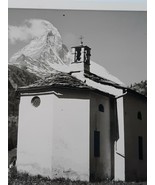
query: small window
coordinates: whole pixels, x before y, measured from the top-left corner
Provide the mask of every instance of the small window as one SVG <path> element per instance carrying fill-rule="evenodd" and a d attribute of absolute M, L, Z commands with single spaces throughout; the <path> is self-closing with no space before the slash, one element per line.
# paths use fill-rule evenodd
<path fill-rule="evenodd" d="M 138 144 L 139 156 L 139 160 L 143 160 L 143 138 L 144 137 L 140 136 L 138 138 Z"/>
<path fill-rule="evenodd" d="M 142 120 L 142 115 L 140 111 L 137 113 L 137 118 L 140 120 Z"/>
<path fill-rule="evenodd" d="M 104 112 L 104 107 L 101 103 L 98 108 L 98 109 L 100 112 Z"/>
<path fill-rule="evenodd" d="M 98 131 L 94 131 L 94 157 L 100 157 L 100 132 Z"/>
<path fill-rule="evenodd" d="M 40 105 L 41 101 L 39 97 L 37 96 L 36 96 L 32 98 L 31 102 L 34 107 L 38 107 Z"/>

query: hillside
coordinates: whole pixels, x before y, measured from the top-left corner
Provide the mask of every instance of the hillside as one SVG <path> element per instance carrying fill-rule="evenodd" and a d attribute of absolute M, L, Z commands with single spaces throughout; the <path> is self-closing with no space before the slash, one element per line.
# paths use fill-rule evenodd
<path fill-rule="evenodd" d="M 18 114 L 19 100 L 16 91 L 17 88 L 23 86 L 28 85 L 33 83 L 40 78 L 35 75 L 36 74 L 29 73 L 29 72 L 12 65 L 9 65 L 8 68 L 8 117 L 8 146 L 9 150 L 10 150 L 16 147 L 17 142 L 17 138 Z"/>
<path fill-rule="evenodd" d="M 16 90 L 19 87 L 31 84 L 35 82 L 36 80 L 41 79 L 37 76 L 36 75 L 24 70 L 25 69 L 21 69 L 13 65 L 9 65 L 8 68 L 8 114 L 11 115 L 17 116 L 18 112 L 18 106 L 19 100 L 17 99 Z"/>

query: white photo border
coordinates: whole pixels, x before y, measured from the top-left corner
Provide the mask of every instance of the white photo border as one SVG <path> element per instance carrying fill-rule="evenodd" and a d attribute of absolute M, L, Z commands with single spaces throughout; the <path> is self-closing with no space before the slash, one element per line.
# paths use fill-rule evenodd
<path fill-rule="evenodd" d="M 9 8 L 19 8 L 38 9 L 62 9 L 83 10 L 125 10 L 134 11 L 146 11 L 147 7 L 147 0 L 32 0 L 8 0 L 8 4 Z"/>

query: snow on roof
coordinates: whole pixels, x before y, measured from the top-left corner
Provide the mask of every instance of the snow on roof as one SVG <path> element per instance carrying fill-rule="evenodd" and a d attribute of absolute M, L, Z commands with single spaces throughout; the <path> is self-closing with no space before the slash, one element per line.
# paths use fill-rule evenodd
<path fill-rule="evenodd" d="M 108 80 L 112 81 L 116 83 L 124 86 L 125 84 L 116 77 L 109 73 L 105 68 L 98 64 L 92 61 L 90 61 L 90 72 L 94 74 L 96 74 L 96 75 Z"/>
<path fill-rule="evenodd" d="M 116 77 L 109 73 L 105 68 L 98 64 L 92 61 L 90 61 L 90 73 L 96 74 L 98 76 L 113 82 L 117 84 L 122 85 L 124 86 L 125 84 Z M 71 64 L 68 66 L 58 64 L 54 64 L 53 66 L 55 70 L 56 69 L 58 71 L 59 71 L 63 72 L 68 73 L 75 70 L 75 65 L 73 69 L 73 65 Z M 81 66 L 79 65 L 77 65 L 76 68 L 77 72 L 79 70 L 81 70 Z"/>
<path fill-rule="evenodd" d="M 112 75 L 103 67 L 96 63 L 92 61 L 90 61 L 90 72 L 87 72 L 87 73 L 83 71 L 82 70 L 81 64 L 76 64 L 76 66 L 74 62 L 74 70 L 70 70 L 72 71 L 70 73 L 78 79 L 82 80 L 80 81 L 85 81 L 85 83 L 93 88 L 103 92 L 106 93 L 113 95 L 118 96 L 122 94 L 122 89 L 126 88 L 126 87 L 123 82 L 122 82 L 117 78 Z"/>
<path fill-rule="evenodd" d="M 126 87 L 124 87 L 114 82 L 98 76 L 92 73 L 84 73 L 84 75 L 81 71 L 80 73 L 73 73 L 72 75 L 81 80 L 82 82 L 83 80 L 86 84 L 94 89 L 98 90 L 102 92 L 110 94 L 116 96 L 118 96 L 122 94 L 122 90 Z"/>

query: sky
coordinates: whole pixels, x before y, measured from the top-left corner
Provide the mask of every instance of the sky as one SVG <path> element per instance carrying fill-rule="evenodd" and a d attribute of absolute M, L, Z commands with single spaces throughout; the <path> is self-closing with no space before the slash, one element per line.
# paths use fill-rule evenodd
<path fill-rule="evenodd" d="M 16 52 L 27 44 L 33 34 L 39 34 L 37 31 L 39 27 L 39 24 L 36 24 L 36 21 L 33 22 L 31 30 L 25 31 L 25 21 L 27 21 L 27 25 L 31 21 L 41 19 L 46 20 L 50 22 L 57 28 L 60 33 L 62 37 L 63 42 L 69 49 L 73 46 L 76 46 L 80 44 L 80 39 L 78 38 L 82 35 L 84 37 L 83 41 L 85 45 L 89 46 L 91 49 L 91 60 L 99 64 L 104 67 L 112 74 L 128 85 L 147 79 L 147 15 L 146 11 L 124 11 L 80 10 L 52 10 L 30 9 L 9 9 L 8 16 L 9 29 L 14 28 L 10 37 L 9 35 L 9 51 L 8 49 L 9 58 Z M 22 37 L 19 36 L 22 34 Z"/>

